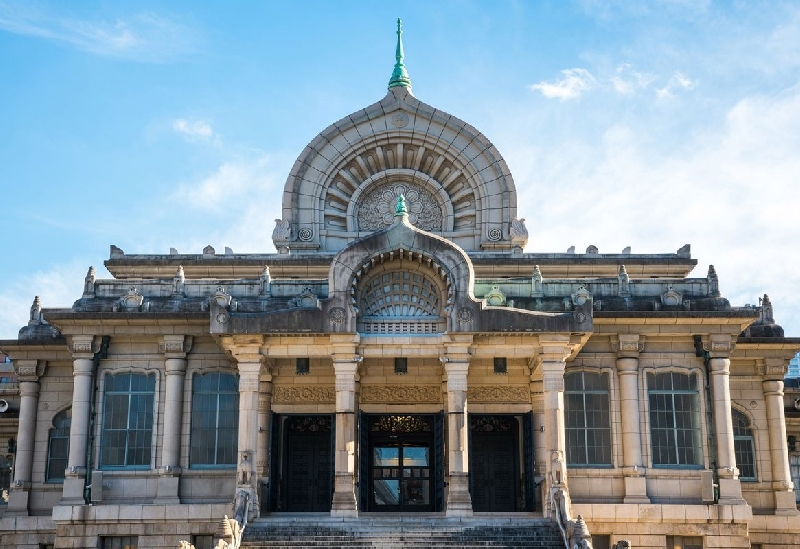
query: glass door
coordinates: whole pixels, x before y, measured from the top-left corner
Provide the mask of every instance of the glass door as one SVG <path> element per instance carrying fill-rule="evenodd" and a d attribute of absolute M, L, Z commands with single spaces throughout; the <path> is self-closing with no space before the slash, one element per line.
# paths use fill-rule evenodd
<path fill-rule="evenodd" d="M 372 508 L 377 511 L 431 511 L 431 471 L 430 448 L 428 444 L 418 442 L 394 441 L 377 442 L 373 445 L 371 469 L 372 491 L 371 489 Z"/>

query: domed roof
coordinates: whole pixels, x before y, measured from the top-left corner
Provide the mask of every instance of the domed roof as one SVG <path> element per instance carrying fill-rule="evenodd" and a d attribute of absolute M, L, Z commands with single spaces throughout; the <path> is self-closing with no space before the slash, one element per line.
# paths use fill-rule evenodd
<path fill-rule="evenodd" d="M 500 153 L 481 132 L 458 118 L 416 99 L 404 64 L 400 27 L 398 23 L 397 59 L 386 96 L 380 101 L 339 120 L 321 132 L 301 153 L 288 176 L 284 189 L 282 215 L 273 234 L 273 240 L 278 251 L 340 251 L 350 242 L 392 224 L 396 197 L 403 193 L 407 201 L 410 220 L 415 226 L 453 241 L 467 251 L 510 249 L 523 246 L 527 238 L 522 223 L 516 219 L 516 192 L 512 176 Z"/>

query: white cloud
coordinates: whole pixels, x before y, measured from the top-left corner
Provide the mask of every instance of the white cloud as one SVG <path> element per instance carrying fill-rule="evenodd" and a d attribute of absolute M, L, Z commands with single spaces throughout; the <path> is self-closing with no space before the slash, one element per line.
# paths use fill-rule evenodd
<path fill-rule="evenodd" d="M 674 95 L 675 91 L 682 90 L 691 90 L 696 86 L 696 82 L 690 79 L 680 72 L 675 72 L 664 87 L 656 90 L 656 96 L 660 99 L 670 97 Z"/>
<path fill-rule="evenodd" d="M 194 208 L 211 211 L 222 211 L 236 207 L 237 201 L 253 202 L 265 190 L 279 191 L 281 187 L 275 188 L 279 179 L 273 171 L 275 167 L 268 155 L 260 152 L 248 156 L 222 163 L 215 172 L 196 183 L 180 185 L 176 192 L 172 194 L 172 199 Z M 269 200 L 269 195 L 264 195 L 265 202 Z"/>
<path fill-rule="evenodd" d="M 141 13 L 113 21 L 95 20 L 84 20 L 43 11 L 31 6 L 10 5 L 0 2 L 0 29 L 13 33 L 41 38 L 62 43 L 93 54 L 143 62 L 164 62 L 192 51 L 196 40 L 195 31 L 186 25 L 154 13 Z"/>
<path fill-rule="evenodd" d="M 201 120 L 175 119 L 172 124 L 172 129 L 182 135 L 191 140 L 199 139 L 204 140 L 209 140 L 214 136 L 214 132 L 210 124 Z"/>
<path fill-rule="evenodd" d="M 541 82 L 530 86 L 530 90 L 541 92 L 545 97 L 558 99 L 562 101 L 578 98 L 583 92 L 591 89 L 596 86 L 596 80 L 588 70 L 581 68 L 574 68 L 572 69 L 566 69 L 561 71 L 561 78 L 554 82 Z"/>
<path fill-rule="evenodd" d="M 647 88 L 655 79 L 654 75 L 647 73 L 640 72 L 634 69 L 632 65 L 626 63 L 617 67 L 614 76 L 611 77 L 611 83 L 614 89 L 619 93 L 623 95 L 630 95 L 641 89 Z"/>

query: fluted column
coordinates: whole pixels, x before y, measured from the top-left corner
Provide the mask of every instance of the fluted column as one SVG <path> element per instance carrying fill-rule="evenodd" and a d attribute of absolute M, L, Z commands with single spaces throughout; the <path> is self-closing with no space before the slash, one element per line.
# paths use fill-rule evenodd
<path fill-rule="evenodd" d="M 772 487 L 774 494 L 776 515 L 795 515 L 799 514 L 796 506 L 788 458 L 788 448 L 783 401 L 784 389 L 783 377 L 785 373 L 788 361 L 780 359 L 767 359 L 762 366 L 762 372 L 766 378 L 762 384 L 766 403 L 767 421 L 769 432 L 770 458 L 772 473 Z"/>
<path fill-rule="evenodd" d="M 38 380 L 39 376 L 43 373 L 44 363 L 36 360 L 15 360 L 14 365 L 19 378 L 20 396 L 20 402 L 19 421 L 14 471 L 14 477 L 6 515 L 25 516 L 29 515 L 29 505 L 34 447 L 40 386 Z"/>
<path fill-rule="evenodd" d="M 72 336 L 70 343 L 73 359 L 73 383 L 72 416 L 70 430 L 70 439 L 67 469 L 65 475 L 61 505 L 80 505 L 85 504 L 84 493 L 87 459 L 87 448 L 89 436 L 93 374 L 93 366 L 94 352 L 93 346 L 94 336 Z"/>
<path fill-rule="evenodd" d="M 181 445 L 181 429 L 184 398 L 184 384 L 187 365 L 186 354 L 190 349 L 192 342 L 191 336 L 177 335 L 165 335 L 161 337 L 160 347 L 165 356 L 165 398 L 164 421 L 161 458 L 156 503 L 163 504 L 179 504 L 179 482 L 181 457 L 180 453 Z"/>
<path fill-rule="evenodd" d="M 541 351 L 539 356 L 543 377 L 544 428 L 545 452 L 547 472 L 545 485 L 546 489 L 548 510 L 552 512 L 552 495 L 555 488 L 563 490 L 567 505 L 570 505 L 567 483 L 566 452 L 566 441 L 564 414 L 564 374 L 566 365 L 565 360 L 570 355 L 569 336 L 540 336 Z"/>
<path fill-rule="evenodd" d="M 356 482 L 355 469 L 356 443 L 356 383 L 358 379 L 358 368 L 363 358 L 355 353 L 358 336 L 344 335 L 331 335 L 331 343 L 334 349 L 333 362 L 335 375 L 336 411 L 334 466 L 335 474 L 334 491 L 331 512 L 331 516 L 340 517 L 357 517 L 358 511 L 355 486 Z M 367 482 L 366 478 L 362 481 Z"/>
<path fill-rule="evenodd" d="M 621 334 L 612 340 L 612 347 L 617 353 L 616 366 L 619 382 L 622 445 L 623 455 L 623 470 L 625 486 L 624 503 L 650 503 L 649 498 L 646 493 L 646 482 L 642 456 L 642 440 L 640 426 L 639 380 L 639 353 L 643 350 L 644 342 L 644 337 L 637 334 Z"/>
<path fill-rule="evenodd" d="M 469 367 L 469 340 L 464 348 L 449 346 L 447 356 L 442 359 L 446 376 L 447 392 L 448 443 L 447 447 L 448 463 L 448 486 L 446 512 L 447 517 L 469 517 L 473 514 L 469 483 L 468 439 L 469 435 L 469 428 L 467 410 L 467 378 Z"/>

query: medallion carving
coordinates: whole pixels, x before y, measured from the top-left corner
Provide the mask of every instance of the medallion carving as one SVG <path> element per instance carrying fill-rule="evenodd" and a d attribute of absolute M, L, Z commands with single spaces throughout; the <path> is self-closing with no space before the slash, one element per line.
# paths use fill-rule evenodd
<path fill-rule="evenodd" d="M 468 401 L 477 402 L 524 402 L 526 403 L 531 401 L 531 395 L 529 385 L 503 385 L 501 386 L 486 386 L 470 387 L 467 392 L 468 397 Z"/>
<path fill-rule="evenodd" d="M 386 183 L 378 186 L 368 192 L 361 200 L 357 210 L 357 219 L 359 231 L 375 231 L 391 225 L 394 219 L 397 199 L 400 194 L 404 196 L 410 222 L 415 226 L 426 231 L 441 231 L 443 226 L 443 215 L 441 207 L 431 192 L 416 183 Z"/>
<path fill-rule="evenodd" d="M 394 386 L 368 386 L 362 387 L 361 394 L 361 402 L 429 402 L 440 402 L 442 398 L 442 392 L 440 386 L 416 386 L 396 385 Z"/>
<path fill-rule="evenodd" d="M 311 402 L 328 403 L 335 402 L 335 391 L 333 387 L 303 386 L 292 386 L 290 387 L 275 387 L 273 399 L 273 403 Z"/>

